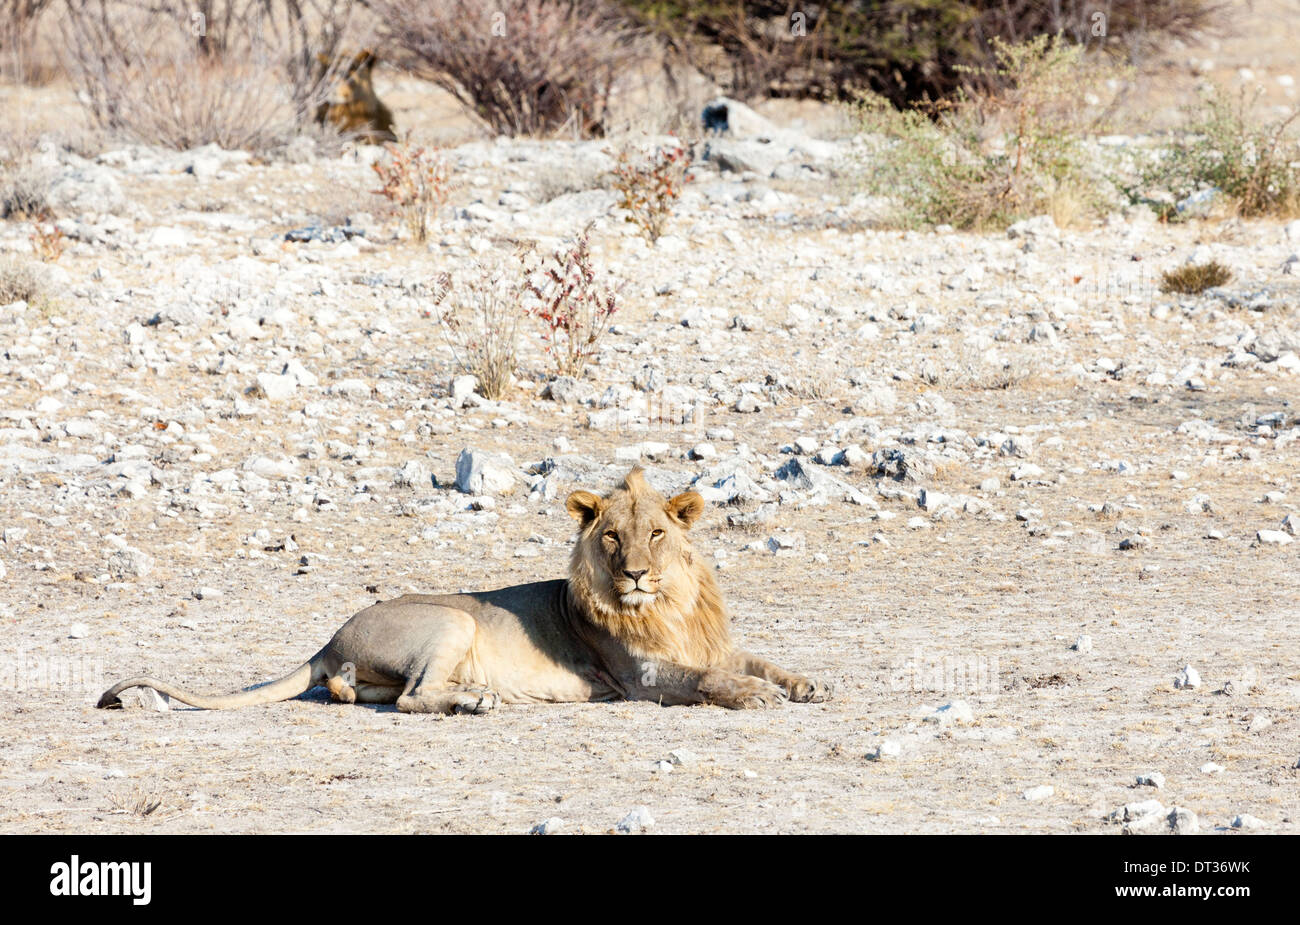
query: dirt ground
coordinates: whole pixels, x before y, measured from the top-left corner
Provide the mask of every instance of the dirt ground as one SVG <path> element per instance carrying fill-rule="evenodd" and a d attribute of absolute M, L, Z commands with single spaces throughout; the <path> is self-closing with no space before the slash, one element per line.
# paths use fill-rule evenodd
<path fill-rule="evenodd" d="M 0 831 L 32 833 L 521 833 L 554 816 L 565 833 L 607 833 L 635 806 L 649 809 L 652 833 L 1120 833 L 1115 810 L 1150 798 L 1195 813 L 1199 833 L 1300 833 L 1300 544 L 1259 540 L 1300 517 L 1300 376 L 1294 363 L 1300 289 L 1284 261 L 1300 248 L 1300 226 L 1217 217 L 1170 228 L 1129 215 L 1095 228 L 1020 237 L 883 231 L 853 212 L 852 194 L 834 181 L 701 181 L 683 204 L 668 244 L 650 248 L 613 218 L 595 226 L 599 260 L 631 285 L 581 404 L 542 399 L 549 364 L 533 341 L 507 401 L 458 407 L 448 392 L 454 365 L 412 282 L 475 254 L 508 252 L 519 235 L 549 240 L 577 226 L 541 201 L 533 224 L 460 216 L 427 249 L 378 236 L 356 247 L 282 242 L 290 227 L 372 209 L 369 166 L 344 160 L 226 166 L 210 178 L 129 167 L 114 172 L 127 201 L 123 228 L 74 242 L 61 262 L 66 292 L 54 307 L 0 308 Z M 604 489 L 638 457 L 672 485 L 715 486 L 724 462 L 769 493 L 710 508 L 694 540 L 717 564 L 739 643 L 787 668 L 834 682 L 833 701 L 752 711 L 631 704 L 504 705 L 489 716 L 410 716 L 386 707 L 333 705 L 321 690 L 296 701 L 232 712 L 93 708 L 101 690 L 120 678 L 149 673 L 200 691 L 230 691 L 280 676 L 314 653 L 354 611 L 402 593 L 488 588 L 564 575 L 573 526 L 562 505 L 567 489 Z M 490 205 L 555 152 L 479 144 L 459 172 L 453 206 Z M 604 425 L 599 413 L 634 400 L 647 367 L 704 406 L 702 420 Z M 454 486 L 456 457 L 466 447 L 511 454 L 518 484 L 477 510 Z M 896 481 L 872 466 L 809 462 L 799 437 L 823 447 L 923 453 L 932 469 L 917 481 Z M 1158 274 L 1196 255 L 1223 260 L 1235 273 L 1223 294 L 1183 299 L 1158 292 Z M 858 492 L 858 504 L 788 487 L 775 473 L 793 457 Z M 272 402 L 253 386 L 298 359 L 320 380 Z M 528 492 L 529 464 L 570 456 L 551 491 Z M 410 459 L 433 478 L 394 481 Z M 771 519 L 745 527 L 727 521 L 762 509 Z M 1174 676 L 1190 664 L 1201 683 L 1179 688 Z M 0 244 L 17 251 L 27 231 L 12 228 Z M 757 412 L 736 411 L 746 393 L 759 397 Z M 699 443 L 714 444 L 717 458 L 692 458 Z"/>

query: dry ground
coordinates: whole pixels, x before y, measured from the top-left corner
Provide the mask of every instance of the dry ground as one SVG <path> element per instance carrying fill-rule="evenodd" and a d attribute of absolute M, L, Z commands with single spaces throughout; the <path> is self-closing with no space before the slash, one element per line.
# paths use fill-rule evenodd
<path fill-rule="evenodd" d="M 537 399 L 547 366 L 534 347 L 508 408 L 449 409 L 445 398 L 450 366 L 424 306 L 398 283 L 364 284 L 365 275 L 421 278 L 484 245 L 507 252 L 509 235 L 458 225 L 428 251 L 390 242 L 344 255 L 311 245 L 254 253 L 249 244 L 312 219 L 373 209 L 365 166 L 334 161 L 233 170 L 203 184 L 124 177 L 133 233 L 180 226 L 193 237 L 181 248 L 75 246 L 63 260 L 71 293 L 43 317 L 0 314 L 0 350 L 17 350 L 0 374 L 0 420 L 15 447 L 131 459 L 137 445 L 165 476 L 135 497 L 93 474 L 5 465 L 0 483 L 0 529 L 22 529 L 0 546 L 0 625 L 5 626 L 0 682 L 0 832 L 518 832 L 555 815 L 573 832 L 606 832 L 634 805 L 648 806 L 658 832 L 1119 832 L 1104 816 L 1123 804 L 1149 798 L 1196 812 L 1202 832 L 1228 831 L 1235 815 L 1255 815 L 1269 832 L 1300 832 L 1300 545 L 1259 546 L 1255 531 L 1275 528 L 1300 502 L 1300 443 L 1276 440 L 1297 421 L 1298 377 L 1267 364 L 1223 367 L 1241 330 L 1296 329 L 1295 276 L 1281 276 L 1280 260 L 1299 247 L 1275 224 L 1216 220 L 1177 228 L 1125 223 L 1042 242 L 1028 255 L 1003 235 L 899 235 L 837 213 L 836 187 L 782 185 L 793 218 L 695 199 L 678 220 L 683 252 L 643 248 L 610 220 L 598 234 L 601 259 L 636 282 L 592 382 L 624 387 L 644 363 L 662 364 L 671 383 L 783 381 L 756 415 L 718 401 L 700 429 L 590 430 L 586 411 Z M 729 528 L 722 506 L 698 527 L 698 546 L 726 552 L 719 575 L 741 643 L 787 667 L 834 681 L 833 702 L 751 712 L 636 704 L 509 706 L 485 717 L 440 718 L 329 704 L 322 696 L 237 712 L 94 710 L 100 687 L 126 676 L 152 672 L 199 690 L 231 690 L 280 675 L 310 655 L 358 608 L 401 593 L 495 586 L 562 575 L 572 526 L 559 500 L 516 493 L 497 499 L 496 518 L 444 511 L 467 500 L 445 487 L 397 488 L 356 472 L 421 459 L 446 486 L 463 446 L 509 451 L 520 465 L 555 455 L 557 437 L 600 466 L 645 438 L 671 445 L 655 466 L 685 480 L 709 467 L 683 455 L 713 427 L 735 434 L 715 441 L 723 457 L 748 444 L 751 474 L 770 476 L 797 436 L 824 439 L 856 415 L 877 419 L 884 433 L 853 437 L 869 454 L 910 434 L 944 460 L 924 488 L 981 500 L 984 511 L 935 517 L 867 471 L 825 467 L 880 506 L 783 504 L 762 528 Z M 297 325 L 248 344 L 225 338 L 220 300 L 197 326 L 146 327 L 151 354 L 123 340 L 126 327 L 215 284 L 239 256 L 287 282 Z M 1271 286 L 1273 300 L 1263 313 L 1160 295 L 1154 278 L 1198 249 L 1232 264 L 1238 293 Z M 184 486 L 260 455 L 301 460 L 299 476 L 263 491 L 214 492 L 211 510 L 184 505 Z M 300 356 L 322 383 L 281 405 L 246 395 L 254 376 Z M 964 435 L 1031 434 L 1042 476 L 1010 480 L 1020 461 L 986 445 L 925 441 L 942 429 Z M 489 203 L 526 165 L 466 171 L 453 201 Z M 961 356 L 993 345 L 1024 367 L 1006 383 L 984 370 L 958 376 Z M 140 580 L 103 579 L 117 537 L 155 562 Z M 862 413 L 852 368 L 896 391 L 897 408 Z M 954 699 L 969 703 L 974 720 L 939 729 L 923 718 Z M 87 668 L 87 683 L 44 684 L 34 661 Z M 791 556 L 746 547 L 791 529 L 805 544 Z M 974 262 L 989 267 L 979 290 L 940 284 Z M 74 438 L 59 428 L 99 411 L 99 437 Z M 354 377 L 375 387 L 367 397 L 332 395 L 329 386 Z M 1192 392 L 1173 376 L 1197 360 L 1208 387 Z M 1204 678 L 1199 689 L 1174 689 L 1174 673 L 1190 662 Z M 332 469 L 313 486 L 335 503 L 302 501 L 303 477 Z M 655 765 L 679 749 L 699 759 L 665 774 Z M 1027 341 L 1030 325 L 1053 324 L 1056 341 Z M 224 214 L 252 221 L 252 235 L 221 228 Z M 677 323 L 697 306 L 711 313 L 703 329 Z M 892 760 L 866 759 L 886 739 L 901 746 Z M 1163 790 L 1135 786 L 1136 774 L 1163 773 Z M 750 333 L 729 326 L 743 312 L 761 323 Z M 1199 418 L 1217 437 L 1177 431 Z M 303 461 L 304 444 L 342 444 Z M 941 315 L 939 328 L 911 327 L 926 312 Z M 1280 423 L 1262 434 L 1256 420 L 1277 411 Z M 1119 541 L 1139 534 L 1148 545 L 1121 552 Z M 291 534 L 299 549 L 266 552 Z M 52 394 L 63 408 L 32 411 Z M 790 321 L 791 302 L 812 314 Z"/>

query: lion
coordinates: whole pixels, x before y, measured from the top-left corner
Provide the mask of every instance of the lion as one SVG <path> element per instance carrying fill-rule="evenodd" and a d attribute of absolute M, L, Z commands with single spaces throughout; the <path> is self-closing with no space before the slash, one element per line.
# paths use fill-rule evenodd
<path fill-rule="evenodd" d="M 373 87 L 372 72 L 377 59 L 369 49 L 357 54 L 336 76 L 337 81 L 332 99 L 319 103 L 315 116 L 317 124 L 331 123 L 341 131 L 352 135 L 359 141 L 366 144 L 383 144 L 397 141 L 393 113 L 378 97 Z M 332 62 L 327 56 L 318 56 L 323 70 L 328 71 Z"/>
<path fill-rule="evenodd" d="M 476 593 L 434 595 L 410 594 L 371 606 L 354 615 L 315 656 L 278 681 L 219 697 L 198 695 L 153 678 L 138 677 L 115 684 L 98 701 L 99 708 L 121 707 L 120 694 L 131 687 L 148 687 L 199 709 L 226 709 L 288 700 L 323 683 L 337 703 L 393 704 L 406 713 L 484 714 L 501 704 L 649 700 L 665 705 L 711 704 L 734 709 L 774 707 L 786 701 L 821 702 L 831 697 L 832 685 L 796 674 L 732 645 L 726 608 L 712 572 L 691 546 L 687 534 L 706 508 L 705 499 L 691 490 L 666 500 L 648 484 L 639 466 L 603 498 L 586 490 L 571 493 L 565 507 L 579 525 L 567 579 L 542 581 Z"/>

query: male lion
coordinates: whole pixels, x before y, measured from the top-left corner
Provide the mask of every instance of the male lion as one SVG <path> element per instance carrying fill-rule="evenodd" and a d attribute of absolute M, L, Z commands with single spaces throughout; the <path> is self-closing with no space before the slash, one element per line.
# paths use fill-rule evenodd
<path fill-rule="evenodd" d="M 335 700 L 346 703 L 394 703 L 399 711 L 417 713 L 485 713 L 503 702 L 575 702 L 623 699 L 652 700 L 665 704 L 709 703 L 732 708 L 772 707 L 784 701 L 819 702 L 830 697 L 831 685 L 799 676 L 733 646 L 722 598 L 709 567 L 697 558 L 685 534 L 706 507 L 702 496 L 688 491 L 667 500 L 648 485 L 639 467 L 605 498 L 580 490 L 568 496 L 567 510 L 582 526 L 570 561 L 570 577 L 469 594 L 428 595 L 412 594 L 368 607 L 351 618 L 319 653 L 285 677 L 264 686 L 222 696 L 200 696 L 146 676 L 117 683 L 101 697 L 98 707 L 120 707 L 119 693 L 131 687 L 149 687 L 185 703 L 205 709 L 222 709 L 287 700 L 324 682 Z"/>

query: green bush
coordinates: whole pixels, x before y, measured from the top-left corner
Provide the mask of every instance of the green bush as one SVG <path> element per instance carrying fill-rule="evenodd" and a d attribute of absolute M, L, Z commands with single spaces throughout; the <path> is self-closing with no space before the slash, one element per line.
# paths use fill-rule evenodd
<path fill-rule="evenodd" d="M 1171 221 L 1190 214 L 1190 209 L 1180 213 L 1178 204 L 1199 192 L 1216 189 L 1226 197 L 1241 217 L 1288 216 L 1300 209 L 1300 143 L 1295 134 L 1300 108 L 1281 118 L 1267 119 L 1257 113 L 1258 94 L 1239 93 L 1235 98 L 1220 88 L 1214 88 L 1207 93 L 1199 107 L 1190 113 L 1187 128 L 1166 147 L 1152 151 L 1140 172 L 1140 181 L 1128 189 L 1132 201 L 1151 204 L 1162 217 Z"/>
<path fill-rule="evenodd" d="M 898 111 L 880 96 L 866 96 L 853 107 L 867 147 L 861 159 L 862 178 L 871 193 L 893 197 L 899 204 L 899 223 L 908 226 L 948 224 L 965 229 L 1004 225 L 1027 216 L 1049 212 L 1062 224 L 1066 215 L 1098 207 L 1105 186 L 1090 176 L 1084 143 L 1097 118 L 1084 101 L 1092 90 L 1099 92 L 1112 71 L 1085 58 L 1084 50 L 1057 37 L 1043 36 L 1015 45 L 995 40 L 994 79 L 1004 90 L 960 92 L 951 105 Z"/>

